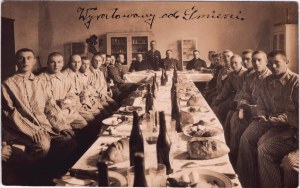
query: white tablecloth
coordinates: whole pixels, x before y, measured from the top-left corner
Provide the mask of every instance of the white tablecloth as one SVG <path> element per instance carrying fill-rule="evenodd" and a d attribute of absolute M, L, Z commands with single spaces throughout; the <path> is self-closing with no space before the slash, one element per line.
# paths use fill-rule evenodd
<path fill-rule="evenodd" d="M 228 173 L 235 174 L 234 170 L 229 160 L 228 155 L 218 158 L 207 160 L 193 160 L 187 159 L 187 153 L 186 147 L 188 138 L 181 133 L 178 140 L 179 142 L 179 147 L 175 150 L 173 152 L 172 156 L 174 156 L 172 163 L 172 167 L 175 173 L 176 172 L 180 171 L 182 165 L 187 163 L 193 161 L 200 165 L 205 165 L 193 169 L 206 169 L 215 171 L 221 173 Z M 117 132 L 118 130 L 118 135 L 114 137 L 113 136 L 109 136 L 107 132 L 104 132 L 86 152 L 76 163 L 72 168 L 77 169 L 92 170 L 96 170 L 96 164 L 99 158 L 99 153 L 104 146 L 104 142 L 109 144 L 119 139 L 123 136 L 129 136 L 132 126 L 131 122 L 130 124 L 124 124 L 116 127 Z M 155 111 L 165 111 L 167 127 L 171 126 L 170 125 L 171 106 L 170 97 L 170 92 L 171 82 L 168 82 L 167 86 L 160 86 L 157 94 L 158 98 L 154 101 Z M 199 119 L 214 119 L 211 126 L 214 126 L 222 129 L 222 126 L 209 106 L 194 85 L 194 93 L 202 97 L 202 101 L 201 105 L 210 111 L 206 113 L 199 114 L 193 117 L 197 122 Z M 156 153 L 156 144 L 150 145 L 144 140 L 145 156 L 145 167 L 147 168 L 153 166 L 157 164 Z M 126 177 L 126 171 L 129 166 L 129 161 L 125 161 L 109 166 L 109 170 L 117 171 L 118 172 Z M 140 106 L 144 108 L 145 104 L 142 98 L 136 98 L 133 106 Z M 217 135 L 216 139 L 225 142 L 224 134 L 222 134 L 218 136 Z M 238 178 L 232 180 L 239 188 L 240 186 Z M 181 101 L 180 104 L 181 108 L 186 107 L 186 101 Z M 188 76 L 181 75 L 182 80 L 189 80 Z M 220 166 L 216 166 L 213 164 L 219 164 L 224 162 L 224 164 Z M 144 139 L 150 135 L 144 133 Z M 145 130 L 145 126 L 144 128 L 142 124 L 142 130 Z M 191 80 L 188 81 L 191 83 Z"/>

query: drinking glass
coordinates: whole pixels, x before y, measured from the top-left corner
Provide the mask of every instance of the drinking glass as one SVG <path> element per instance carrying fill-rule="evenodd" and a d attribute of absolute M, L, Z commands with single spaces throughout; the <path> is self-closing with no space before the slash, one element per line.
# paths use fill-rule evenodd
<path fill-rule="evenodd" d="M 148 185 L 152 187 L 166 187 L 166 182 L 167 178 L 166 171 L 166 166 L 162 164 L 157 164 L 157 166 L 149 168 L 149 180 Z"/>

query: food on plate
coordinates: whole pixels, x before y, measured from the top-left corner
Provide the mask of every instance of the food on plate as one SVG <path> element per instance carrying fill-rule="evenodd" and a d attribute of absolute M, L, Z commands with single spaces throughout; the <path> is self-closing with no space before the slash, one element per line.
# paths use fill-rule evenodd
<path fill-rule="evenodd" d="M 192 117 L 191 113 L 183 111 L 180 112 L 181 120 L 181 124 L 193 124 L 194 123 L 193 116 Z"/>
<path fill-rule="evenodd" d="M 185 182 L 181 180 L 173 178 L 168 178 L 167 181 L 169 182 L 169 186 L 172 187 L 188 187 L 190 183 L 189 182 Z"/>
<path fill-rule="evenodd" d="M 199 126 L 191 126 L 191 127 L 187 129 L 187 133 L 191 136 L 196 137 L 211 137 L 216 135 L 217 133 L 217 132 L 209 127 L 201 125 L 197 125 Z"/>
<path fill-rule="evenodd" d="M 208 112 L 210 111 L 206 108 L 208 107 L 201 106 L 203 107 L 194 107 L 192 106 L 188 108 L 188 111 L 192 113 L 198 112 L 205 113 L 203 112 Z"/>
<path fill-rule="evenodd" d="M 116 163 L 125 161 L 129 159 L 129 139 L 127 138 L 123 138 L 113 143 L 107 148 L 106 152 L 103 157 L 103 159 Z"/>
<path fill-rule="evenodd" d="M 205 138 L 193 137 L 187 144 L 187 149 L 189 158 L 196 159 L 209 159 L 221 157 L 229 152 L 229 149 L 226 144 L 218 140 L 217 140 L 210 138 Z"/>
<path fill-rule="evenodd" d="M 195 96 L 197 95 L 193 95 L 188 99 L 187 104 L 187 106 L 200 106 L 201 105 L 201 101 L 200 97 Z"/>

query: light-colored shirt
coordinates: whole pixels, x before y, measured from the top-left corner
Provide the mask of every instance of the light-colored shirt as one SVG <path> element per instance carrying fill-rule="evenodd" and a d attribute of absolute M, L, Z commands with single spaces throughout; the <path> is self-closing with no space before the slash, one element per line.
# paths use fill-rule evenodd
<path fill-rule="evenodd" d="M 279 79 L 272 75 L 266 77 L 263 81 L 259 91 L 257 103 L 257 112 L 258 116 L 264 116 L 268 118 L 274 126 L 288 125 L 288 116 L 298 116 L 299 102 L 299 85 L 298 80 L 299 78 L 297 74 L 292 72 L 288 69 L 287 69 L 286 73 Z"/>
<path fill-rule="evenodd" d="M 90 85 L 95 89 L 98 94 L 101 94 L 105 96 L 107 95 L 107 85 L 104 75 L 102 71 L 98 69 L 94 69 L 93 67 L 90 67 L 90 69 L 92 73 L 92 74 L 89 80 L 89 85 Z"/>
<path fill-rule="evenodd" d="M 7 126 L 30 137 L 32 137 L 35 132 L 39 130 L 45 130 L 49 133 L 56 134 L 44 113 L 46 102 L 49 97 L 46 89 L 44 84 L 41 79 L 35 76 L 31 73 L 27 79 L 21 74 L 17 74 L 9 78 L 3 82 L 2 87 L 2 99 L 3 103 L 2 108 L 4 116 L 12 121 L 12 123 L 8 123 L 4 122 L 2 126 Z"/>

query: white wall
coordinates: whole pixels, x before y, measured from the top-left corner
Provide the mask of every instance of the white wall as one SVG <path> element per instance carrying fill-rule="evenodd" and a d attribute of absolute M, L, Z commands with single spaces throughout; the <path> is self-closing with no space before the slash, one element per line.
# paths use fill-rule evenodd
<path fill-rule="evenodd" d="M 12 18 L 16 20 L 15 24 L 16 48 L 24 47 L 24 45 L 37 51 L 43 64 L 46 62 L 47 54 L 53 51 L 59 51 L 63 53 L 65 43 L 83 41 L 91 35 L 104 35 L 108 32 L 123 32 L 152 31 L 154 38 L 158 43 L 158 48 L 164 56 L 165 50 L 171 48 L 179 58 L 180 49 L 179 40 L 186 38 L 197 38 L 198 42 L 198 48 L 203 59 L 207 60 L 207 54 L 209 50 L 222 51 L 225 49 L 230 49 L 237 53 L 250 48 L 264 50 L 268 52 L 270 48 L 270 35 L 271 29 L 274 23 L 283 22 L 286 8 L 290 8 L 290 12 L 297 12 L 297 3 L 253 2 L 167 2 L 162 3 L 154 2 L 48 2 L 4 2 L 2 8 L 2 16 Z M 98 7 L 97 13 L 102 13 L 109 12 L 109 9 L 118 7 L 120 13 L 138 12 L 139 13 L 153 13 L 157 15 L 178 10 L 182 11 L 193 8 L 191 7 L 196 6 L 200 12 L 209 13 L 214 10 L 221 13 L 237 13 L 242 10 L 242 15 L 246 19 L 243 21 L 234 20 L 208 19 L 204 19 L 189 21 L 169 19 L 156 19 L 152 29 L 140 19 L 117 20 L 108 20 L 94 21 L 88 30 L 86 29 L 82 21 L 78 20 L 79 15 L 76 11 L 78 7 L 83 7 L 87 8 Z M 292 18 L 299 17 L 296 15 L 291 15 Z"/>

